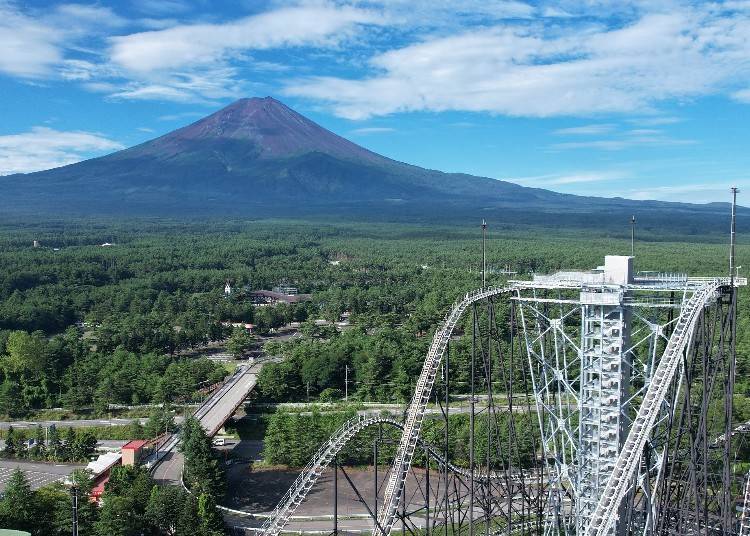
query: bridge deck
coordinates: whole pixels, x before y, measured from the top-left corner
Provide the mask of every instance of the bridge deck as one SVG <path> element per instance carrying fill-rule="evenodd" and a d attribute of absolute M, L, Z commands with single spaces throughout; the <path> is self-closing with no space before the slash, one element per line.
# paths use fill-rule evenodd
<path fill-rule="evenodd" d="M 257 364 L 240 370 L 217 391 L 195 414 L 208 435 L 213 436 L 234 413 L 256 385 L 257 377 L 261 367 Z"/>

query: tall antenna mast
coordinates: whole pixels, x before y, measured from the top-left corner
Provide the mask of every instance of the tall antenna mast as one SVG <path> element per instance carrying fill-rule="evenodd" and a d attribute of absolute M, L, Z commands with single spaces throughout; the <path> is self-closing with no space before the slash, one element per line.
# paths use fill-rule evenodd
<path fill-rule="evenodd" d="M 729 267 L 731 284 L 734 285 L 735 267 L 735 254 L 736 232 L 736 200 L 739 190 L 736 186 L 731 188 L 732 196 L 731 219 L 730 250 L 730 263 Z"/>
<path fill-rule="evenodd" d="M 485 220 L 483 219 L 481 224 L 482 232 L 482 288 L 486 288 L 486 233 L 487 225 Z"/>
<path fill-rule="evenodd" d="M 634 248 L 635 234 L 635 230 L 636 220 L 634 215 L 632 215 L 631 220 L 631 257 L 634 257 Z"/>

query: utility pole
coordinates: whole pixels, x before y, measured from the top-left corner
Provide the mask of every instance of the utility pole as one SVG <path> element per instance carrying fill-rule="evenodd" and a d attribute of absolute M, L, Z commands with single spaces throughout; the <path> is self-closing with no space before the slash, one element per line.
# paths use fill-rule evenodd
<path fill-rule="evenodd" d="M 731 284 L 734 285 L 735 269 L 735 251 L 736 229 L 736 200 L 739 190 L 736 186 L 731 188 L 732 196 L 731 219 L 730 251 L 730 263 L 729 267 Z"/>
<path fill-rule="evenodd" d="M 349 364 L 345 365 L 345 401 L 348 401 L 348 382 L 349 384 L 348 375 L 348 365 Z"/>
<path fill-rule="evenodd" d="M 76 484 L 72 484 L 70 491 L 71 495 L 72 517 L 72 536 L 78 536 L 78 488 Z"/>
<path fill-rule="evenodd" d="M 486 233 L 487 225 L 485 220 L 483 219 L 481 224 L 482 232 L 482 288 L 485 288 L 486 284 Z"/>
<path fill-rule="evenodd" d="M 632 215 L 631 220 L 631 257 L 635 256 L 634 252 L 635 230 L 636 220 L 634 215 Z"/>
<path fill-rule="evenodd" d="M 310 385 L 309 380 L 306 385 L 307 395 L 307 400 L 309 403 L 310 397 Z"/>

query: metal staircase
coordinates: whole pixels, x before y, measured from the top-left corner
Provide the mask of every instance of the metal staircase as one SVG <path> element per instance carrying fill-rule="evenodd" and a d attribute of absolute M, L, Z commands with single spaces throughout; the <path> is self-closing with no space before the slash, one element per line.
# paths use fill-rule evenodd
<path fill-rule="evenodd" d="M 724 282 L 720 279 L 716 279 L 697 289 L 684 306 L 649 386 L 610 476 L 590 520 L 586 536 L 603 536 L 614 524 L 618 515 L 618 508 L 624 497 L 633 478 L 645 445 L 648 440 L 671 383 L 682 360 L 682 356 L 693 334 L 696 323 L 701 311 Z"/>

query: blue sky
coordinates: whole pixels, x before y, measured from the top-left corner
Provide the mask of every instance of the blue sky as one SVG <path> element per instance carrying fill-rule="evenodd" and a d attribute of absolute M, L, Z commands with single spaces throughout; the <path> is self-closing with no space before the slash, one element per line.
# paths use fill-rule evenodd
<path fill-rule="evenodd" d="M 0 0 L 0 174 L 32 171 L 62 165 L 130 146 L 173 130 L 244 96 L 274 96 L 331 130 L 388 157 L 430 168 L 471 173 L 574 194 L 701 202 L 726 201 L 730 184 L 750 189 L 750 0 L 717 2 L 563 1 L 543 2 L 458 0 L 286 1 L 238 1 L 133 0 L 66 3 Z"/>

